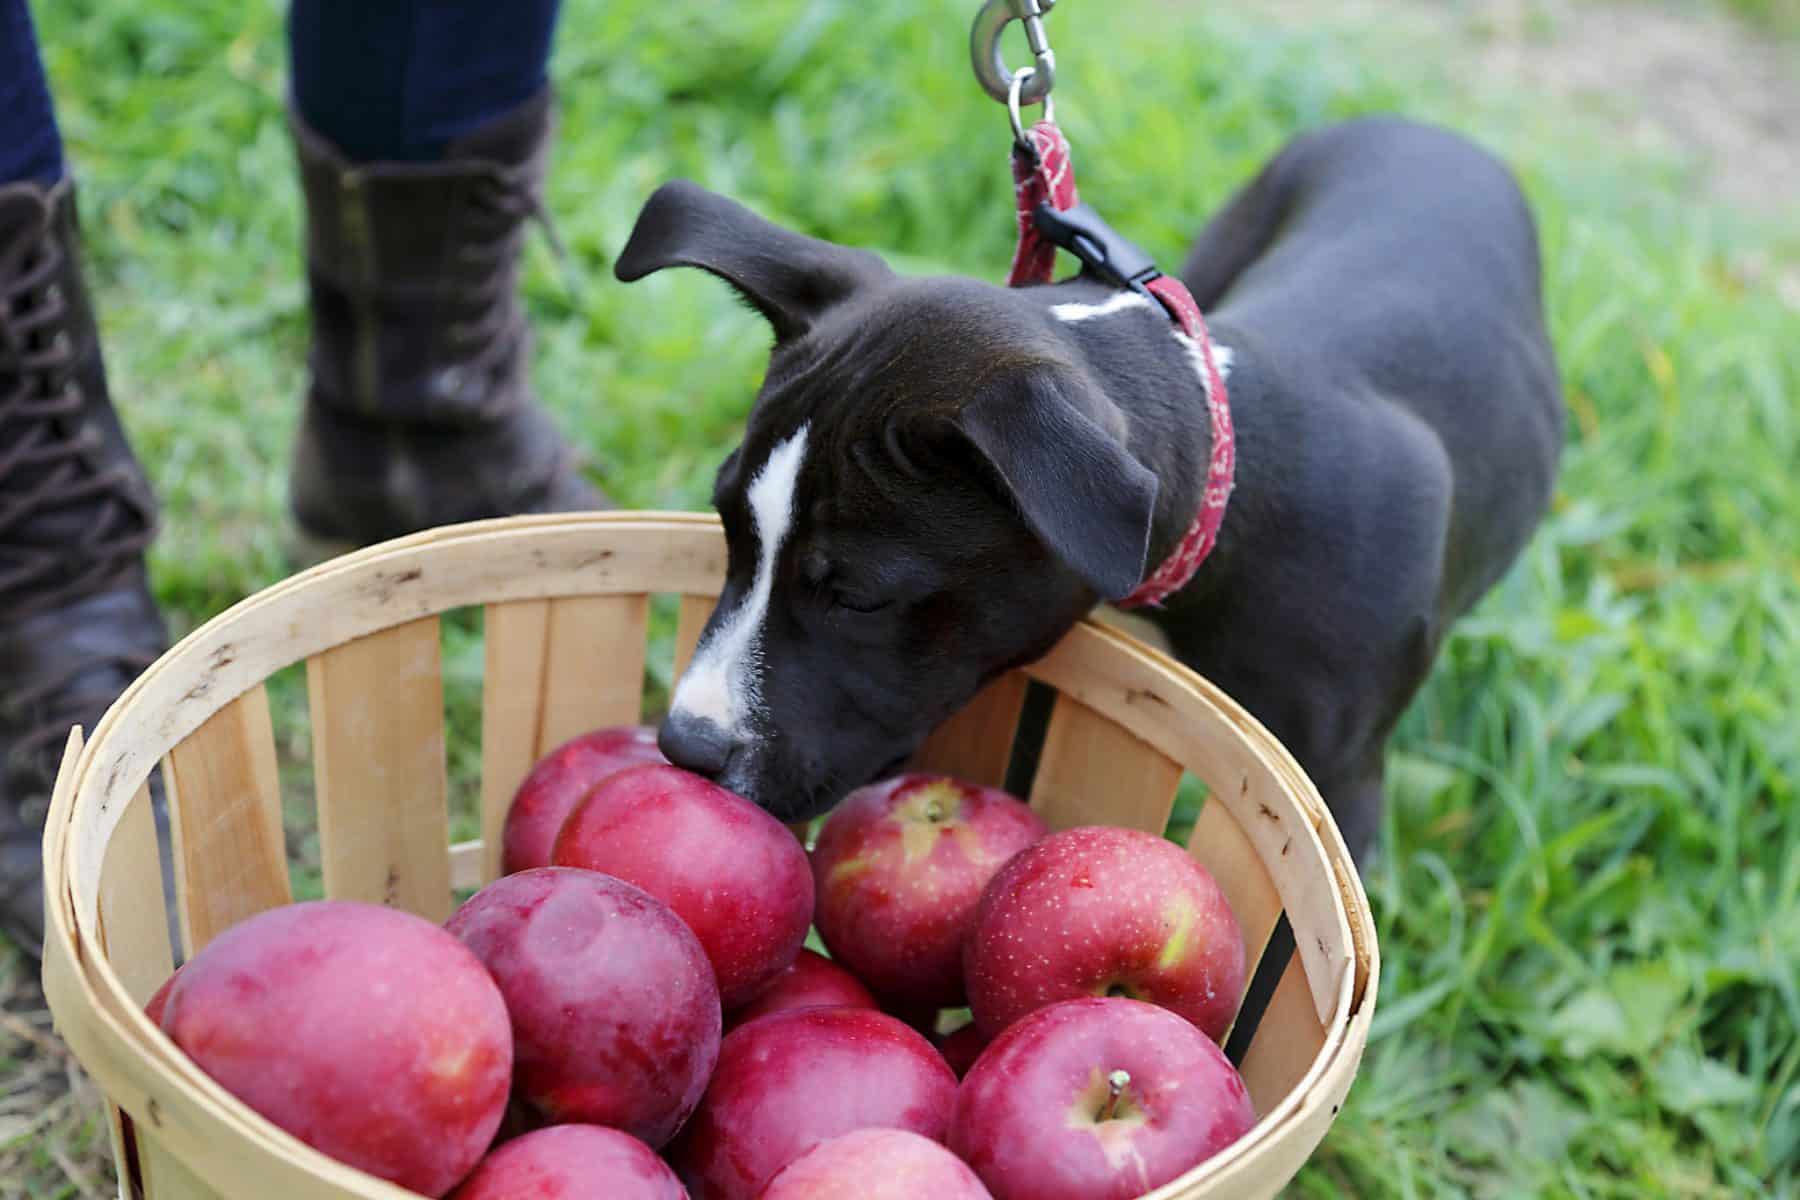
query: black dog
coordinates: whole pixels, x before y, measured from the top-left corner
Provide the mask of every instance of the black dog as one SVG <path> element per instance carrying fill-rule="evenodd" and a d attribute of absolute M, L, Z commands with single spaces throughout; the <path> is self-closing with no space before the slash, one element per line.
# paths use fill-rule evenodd
<path fill-rule="evenodd" d="M 791 820 L 821 813 L 850 788 L 899 767 L 927 733 L 997 674 L 1040 655 L 1100 600 L 1125 596 L 1180 540 L 1198 505 L 1211 440 L 1195 362 L 1157 305 L 1088 277 L 1016 290 L 960 278 L 897 278 L 876 256 L 793 234 L 691 184 L 674 182 L 651 197 L 615 270 L 626 281 L 678 264 L 720 275 L 772 323 L 776 344 L 742 444 L 720 468 L 714 497 L 730 544 L 727 585 L 660 735 L 665 754 Z M 1217 546 L 1192 582 L 1151 615 L 1178 656 L 1244 704 L 1290 748 L 1327 798 L 1353 851 L 1366 853 L 1378 826 L 1385 740 L 1426 675 L 1448 627 L 1506 572 L 1547 508 L 1564 435 L 1560 386 L 1542 315 L 1537 237 L 1524 198 L 1504 166 L 1459 136 L 1394 119 L 1365 119 L 1297 138 L 1206 228 L 1180 275 L 1207 314 L 1238 433 L 1237 479 Z"/>

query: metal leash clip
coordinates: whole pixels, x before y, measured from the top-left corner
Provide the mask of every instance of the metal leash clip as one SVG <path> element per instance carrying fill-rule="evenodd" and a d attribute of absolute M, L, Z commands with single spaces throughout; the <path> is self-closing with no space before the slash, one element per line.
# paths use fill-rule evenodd
<path fill-rule="evenodd" d="M 1046 101 L 1055 83 L 1055 58 L 1041 19 L 1053 9 L 1055 0 L 986 0 L 973 22 L 970 45 L 972 65 L 978 81 L 993 99 L 1008 104 L 1016 117 L 1018 106 Z M 1015 74 L 1008 69 L 1002 56 L 1001 36 L 1007 24 L 1014 20 L 1022 23 L 1034 63 Z"/>
<path fill-rule="evenodd" d="M 1034 76 L 1035 68 L 1025 67 L 1012 76 L 1006 101 L 1015 143 L 1020 149 L 1035 154 L 1025 129 L 1021 112 L 1022 103 L 1021 94 Z M 1055 123 L 1055 104 L 1053 96 L 1046 94 L 1043 98 L 1043 119 Z"/>

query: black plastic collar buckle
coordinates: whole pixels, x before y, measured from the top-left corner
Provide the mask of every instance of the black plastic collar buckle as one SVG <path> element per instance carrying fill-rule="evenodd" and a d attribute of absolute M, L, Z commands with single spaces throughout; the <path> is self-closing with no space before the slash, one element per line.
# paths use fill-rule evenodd
<path fill-rule="evenodd" d="M 1056 210 L 1047 203 L 1040 203 L 1033 211 L 1033 222 L 1040 234 L 1052 243 L 1074 255 L 1088 270 L 1107 282 L 1148 296 L 1147 285 L 1162 274 L 1148 254 L 1116 232 L 1087 203 L 1079 203 L 1067 210 Z"/>

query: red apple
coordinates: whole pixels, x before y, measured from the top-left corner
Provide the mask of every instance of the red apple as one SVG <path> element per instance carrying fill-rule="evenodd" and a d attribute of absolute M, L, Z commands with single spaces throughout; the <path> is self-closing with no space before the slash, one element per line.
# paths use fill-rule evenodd
<path fill-rule="evenodd" d="M 776 977 L 775 981 L 753 1001 L 726 1017 L 726 1031 L 773 1012 L 812 1007 L 846 1007 L 871 1009 L 877 1007 L 873 997 L 860 981 L 830 960 L 804 947 L 792 964 Z"/>
<path fill-rule="evenodd" d="M 991 1196 L 971 1169 L 938 1143 L 914 1133 L 893 1129 L 868 1129 L 845 1134 L 821 1143 L 792 1161 L 773 1178 L 758 1200 L 941 1200 L 991 1200 Z"/>
<path fill-rule="evenodd" d="M 902 1128 L 941 1142 L 955 1095 L 956 1079 L 926 1039 L 894 1018 L 870 1009 L 814 1008 L 775 1012 L 740 1027 L 724 1038 L 716 1071 L 698 1110 L 669 1153 L 696 1200 L 752 1200 L 783 1166 L 822 1141 L 863 1128 Z"/>
<path fill-rule="evenodd" d="M 843 800 L 824 822 L 812 855 L 817 903 L 815 922 L 833 957 L 854 972 L 893 1010 L 936 1009 L 964 1004 L 962 947 L 984 887 L 1007 860 L 1049 834 L 1048 827 L 1027 805 L 1005 792 L 934 775 L 910 774 L 859 789 Z"/>
<path fill-rule="evenodd" d="M 600 873 L 551 867 L 506 876 L 480 891 L 461 907 L 446 926 L 489 968 L 509 1009 L 517 1061 L 514 1085 L 519 1096 L 550 1121 L 601 1124 L 619 1128 L 656 1147 L 669 1139 L 697 1105 L 718 1055 L 721 1019 L 716 987 L 702 948 L 692 932 L 666 906 L 638 888 Z"/>
<path fill-rule="evenodd" d="M 161 1028 L 163 1015 L 169 995 L 184 968 L 177 968 L 159 987 L 146 1003 L 144 1007 L 145 1014 L 151 1022 Z"/>
<path fill-rule="evenodd" d="M 598 784 L 567 819 L 552 856 L 554 864 L 605 872 L 636 885 L 670 906 L 697 935 L 714 968 L 722 1001 L 728 1010 L 751 1001 L 794 961 L 805 937 L 813 912 L 813 883 L 804 850 L 791 832 L 766 811 L 699 776 L 672 766 L 649 765 L 627 769 Z"/>
<path fill-rule="evenodd" d="M 235 925 L 206 945 L 177 975 L 162 1014 L 162 1027 L 202 1069 L 249 1106 L 311 1146 L 343 1162 L 427 1196 L 442 1196 L 478 1162 L 501 1122 L 512 1065 L 512 1040 L 501 992 L 477 958 L 445 931 L 420 917 L 374 905 L 341 901 L 315 901 L 270 909 Z"/>
<path fill-rule="evenodd" d="M 656 730 L 647 726 L 616 726 L 591 731 L 562 744 L 537 762 L 518 787 L 504 824 L 502 839 L 502 869 L 505 874 L 550 865 L 554 841 L 565 819 L 594 786 L 616 772 L 632 766 L 666 762 L 656 745 Z"/>
<path fill-rule="evenodd" d="M 975 1064 L 959 1088 L 948 1145 L 977 1172 L 997 1200 L 1130 1200 L 1180 1176 L 1236 1140 L 1256 1122 L 1243 1082 L 1216 1044 L 1183 1018 L 1156 1006 L 1122 998 L 1084 998 L 1042 1007 L 1001 1034 Z"/>
<path fill-rule="evenodd" d="M 945 1060 L 959 1079 L 964 1078 L 991 1040 L 974 1022 L 970 1022 L 950 1033 L 939 1036 L 934 1040 Z"/>
<path fill-rule="evenodd" d="M 559 1125 L 524 1135 L 490 1152 L 452 1195 L 451 1200 L 568 1200 L 685 1200 L 685 1194 L 675 1173 L 644 1143 L 618 1130 L 588 1125 Z"/>
<path fill-rule="evenodd" d="M 991 1037 L 1034 1010 L 1056 1001 L 1082 996 L 1121 996 L 1155 1003 L 1183 1015 L 1216 1041 L 1226 1034 L 1245 986 L 1245 950 L 1238 924 L 1225 897 L 1209 873 L 1178 846 L 1153 834 L 1111 827 L 1083 827 L 1060 832 L 1017 855 L 1000 870 L 983 896 L 963 958 L 970 1006 L 981 1029 Z"/>

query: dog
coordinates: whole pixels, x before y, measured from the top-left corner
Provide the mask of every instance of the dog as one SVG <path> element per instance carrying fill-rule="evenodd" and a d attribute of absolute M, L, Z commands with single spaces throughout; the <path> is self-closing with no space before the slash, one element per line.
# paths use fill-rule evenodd
<path fill-rule="evenodd" d="M 718 275 L 770 322 L 775 343 L 741 443 L 719 468 L 713 497 L 729 544 L 726 585 L 659 733 L 670 761 L 716 780 L 789 822 L 818 816 L 850 789 L 901 768 L 926 735 L 997 675 L 1043 654 L 1099 603 L 1125 596 L 1178 544 L 1199 506 L 1212 439 L 1197 357 L 1156 303 L 1086 272 L 1055 284 L 1010 289 L 965 278 L 900 278 L 875 255 L 793 233 L 691 183 L 672 181 L 649 198 L 614 269 L 623 282 L 678 265 Z M 1236 429 L 1236 481 L 1215 547 L 1190 583 L 1147 614 L 1178 658 L 1232 695 L 1288 747 L 1319 788 L 1354 854 L 1365 857 L 1379 831 L 1385 745 L 1451 628 L 1514 564 L 1550 503 L 1564 438 L 1564 405 L 1544 316 L 1535 221 L 1511 172 L 1487 151 L 1448 131 L 1396 118 L 1365 118 L 1297 136 L 1208 223 L 1178 274 L 1206 314 Z"/>

